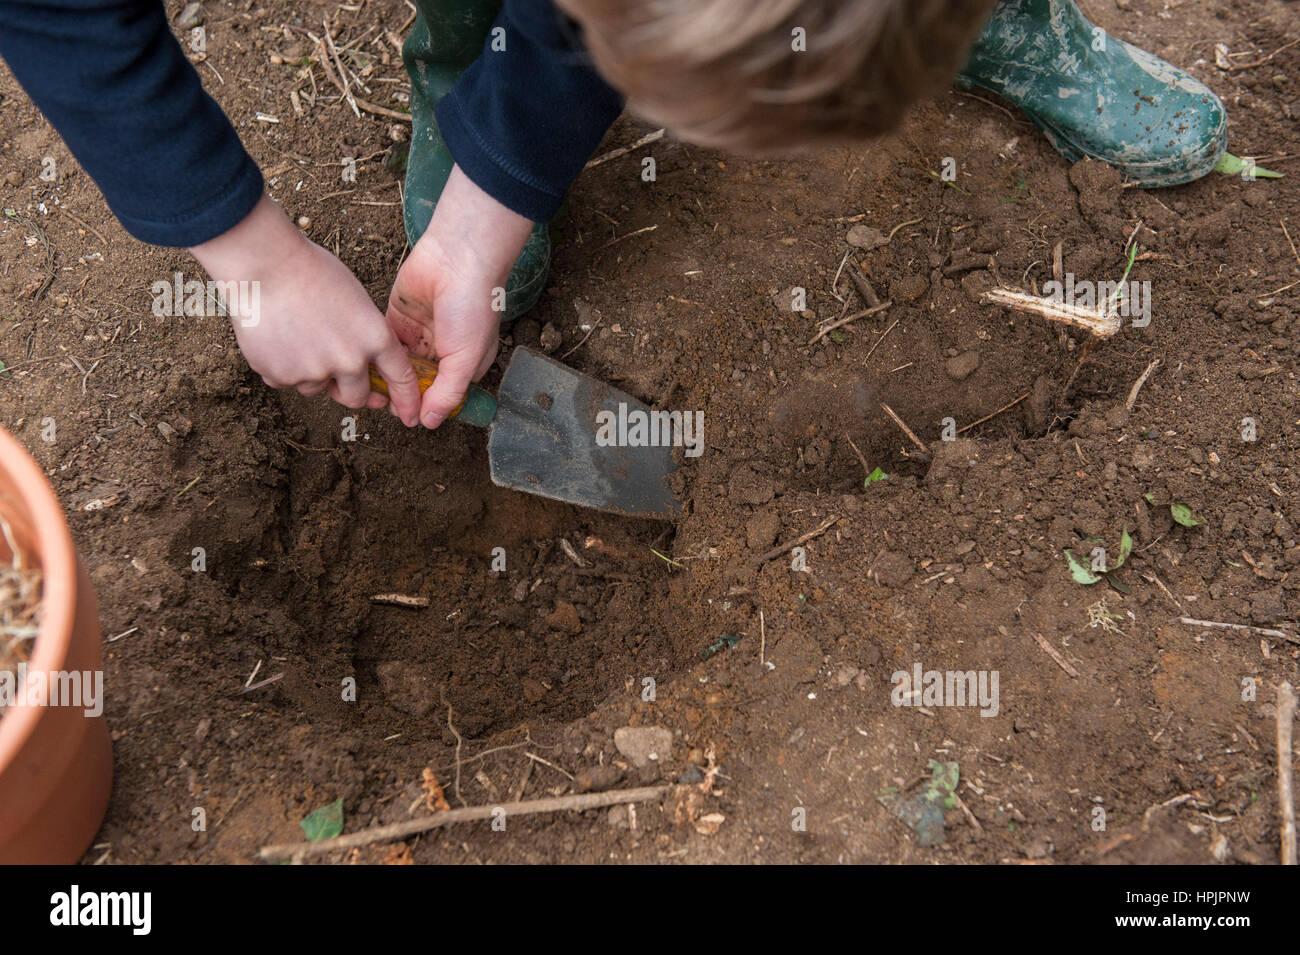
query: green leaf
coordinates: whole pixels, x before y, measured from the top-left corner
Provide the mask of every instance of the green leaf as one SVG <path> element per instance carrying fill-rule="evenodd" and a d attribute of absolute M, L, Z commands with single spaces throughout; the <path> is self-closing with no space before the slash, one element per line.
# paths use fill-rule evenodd
<path fill-rule="evenodd" d="M 1090 570 L 1090 568 L 1079 562 L 1067 548 L 1064 553 L 1067 558 L 1072 578 L 1078 583 L 1085 585 L 1091 585 L 1099 582 L 1102 578 Z"/>
<path fill-rule="evenodd" d="M 1200 526 L 1204 521 L 1194 514 L 1188 505 L 1180 503 L 1172 503 L 1170 507 L 1172 518 L 1179 524 L 1185 527 L 1192 528 Z"/>
<path fill-rule="evenodd" d="M 342 832 L 344 823 L 343 806 L 343 800 L 342 796 L 333 802 L 310 813 L 300 824 L 309 842 L 314 842 L 339 836 Z"/>
<path fill-rule="evenodd" d="M 680 568 L 684 566 L 682 564 L 666 556 L 653 548 L 650 548 L 651 553 L 673 566 Z"/>
<path fill-rule="evenodd" d="M 1155 494 L 1148 492 L 1143 495 L 1143 499 L 1148 503 L 1154 505 L 1155 503 Z"/>
<path fill-rule="evenodd" d="M 930 758 L 928 766 L 932 773 L 932 778 L 927 784 L 925 795 L 931 802 L 943 798 L 945 810 L 955 808 L 956 802 L 954 796 L 959 780 L 959 764 L 955 762 L 941 762 Z"/>
<path fill-rule="evenodd" d="M 864 480 L 864 487 L 870 486 L 873 483 L 886 480 L 890 477 L 877 466 Z"/>
<path fill-rule="evenodd" d="M 829 336 L 835 343 L 842 343 L 847 340 L 846 334 L 840 331 L 836 330 L 830 333 Z"/>
<path fill-rule="evenodd" d="M 1213 170 L 1226 175 L 1240 175 L 1248 166 L 1244 160 L 1230 153 L 1225 152 L 1222 158 Z M 1258 178 L 1282 178 L 1283 174 L 1255 166 L 1254 175 Z"/>
<path fill-rule="evenodd" d="M 1118 570 L 1125 562 L 1131 553 L 1134 544 L 1125 524 L 1123 528 L 1120 544 L 1119 555 L 1117 561 L 1112 568 L 1108 568 L 1112 571 Z"/>

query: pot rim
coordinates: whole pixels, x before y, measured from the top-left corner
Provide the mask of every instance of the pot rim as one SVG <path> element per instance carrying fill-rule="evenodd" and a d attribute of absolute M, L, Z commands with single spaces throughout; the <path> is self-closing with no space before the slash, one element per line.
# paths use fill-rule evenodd
<path fill-rule="evenodd" d="M 68 656 L 76 605 L 77 557 L 62 508 L 44 472 L 23 445 L 4 428 L 0 428 L 0 472 L 6 472 L 16 486 L 19 506 L 26 507 L 30 519 L 31 547 L 42 568 L 42 618 L 28 667 L 28 674 L 61 669 Z M 7 708 L 0 718 L 0 776 L 8 768 L 31 736 L 47 707 L 18 703 Z M 0 512 L 13 513 L 4 507 L 4 498 L 0 496 Z"/>

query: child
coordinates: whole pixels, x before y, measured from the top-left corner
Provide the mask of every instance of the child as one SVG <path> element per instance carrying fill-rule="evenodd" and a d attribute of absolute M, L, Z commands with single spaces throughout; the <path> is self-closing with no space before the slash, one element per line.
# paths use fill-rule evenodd
<path fill-rule="evenodd" d="M 1072 0 L 791 0 L 559 0 L 570 22 L 546 0 L 421 0 L 402 54 L 410 76 L 413 129 L 403 212 L 413 251 L 399 270 L 384 316 L 342 262 L 305 238 L 263 191 L 263 178 L 173 39 L 158 0 L 12 0 L 0 4 L 0 53 L 100 188 L 124 227 L 142 241 L 189 248 L 215 281 L 260 281 L 261 320 L 235 323 L 236 336 L 249 364 L 272 386 L 331 396 L 348 407 L 389 407 L 406 425 L 440 426 L 495 359 L 500 312 L 493 289 L 505 288 L 505 321 L 533 306 L 550 267 L 547 221 L 624 103 L 692 141 L 723 148 L 782 151 L 873 135 L 893 127 L 910 103 L 953 79 L 993 91 L 1021 107 L 1068 159 L 1090 156 L 1112 163 L 1139 186 L 1187 183 L 1211 171 L 1226 147 L 1225 110 L 1212 92 L 1188 74 L 1091 26 Z M 439 359 L 438 380 L 421 399 L 407 351 Z M 387 381 L 390 398 L 372 392 L 366 373 L 372 363 Z"/>

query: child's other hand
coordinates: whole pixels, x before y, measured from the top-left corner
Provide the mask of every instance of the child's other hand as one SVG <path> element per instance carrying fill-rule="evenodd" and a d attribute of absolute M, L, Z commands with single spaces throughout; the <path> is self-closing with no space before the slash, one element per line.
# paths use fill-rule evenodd
<path fill-rule="evenodd" d="M 257 282 L 255 315 L 231 315 L 237 339 L 248 364 L 273 388 L 295 388 L 306 397 L 328 392 L 333 399 L 351 408 L 381 408 L 390 402 L 395 415 L 410 427 L 418 422 L 420 403 L 418 380 L 404 346 L 349 269 L 332 254 L 307 239 L 267 195 L 253 211 L 233 229 L 191 251 L 216 282 Z M 372 391 L 367 368 L 373 363 L 388 384 L 389 398 Z"/>
<path fill-rule="evenodd" d="M 436 206 L 429 226 L 399 271 L 388 304 L 388 319 L 403 344 L 413 353 L 438 360 L 439 372 L 433 386 L 424 394 L 419 419 L 429 428 L 437 428 L 461 403 L 470 383 L 482 377 L 497 355 L 500 314 L 492 305 L 504 305 L 503 290 L 514 262 L 526 243 L 534 223 L 506 208 L 475 185 L 457 166 L 453 169 Z"/>

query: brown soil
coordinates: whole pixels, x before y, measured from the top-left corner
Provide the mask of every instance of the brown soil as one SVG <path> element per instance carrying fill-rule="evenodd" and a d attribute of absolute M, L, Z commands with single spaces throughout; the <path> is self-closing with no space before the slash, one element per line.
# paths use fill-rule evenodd
<path fill-rule="evenodd" d="M 698 786 L 660 804 L 482 823 L 347 857 L 362 861 L 1270 862 L 1277 857 L 1273 694 L 1281 680 L 1297 681 L 1297 646 L 1254 632 L 1192 628 L 1180 616 L 1293 630 L 1300 614 L 1298 472 L 1300 46 L 1231 73 L 1214 67 L 1213 44 L 1270 54 L 1296 38 L 1295 13 L 1279 0 L 1181 4 L 1173 17 L 1159 1 L 1084 2 L 1086 13 L 1116 34 L 1188 67 L 1228 104 L 1236 153 L 1289 174 L 1280 182 L 1211 177 L 1185 188 L 1124 190 L 1112 171 L 1068 164 L 1025 121 L 955 92 L 916 112 L 896 137 L 791 161 L 745 161 L 665 140 L 582 175 L 557 226 L 553 281 L 536 312 L 505 338 L 574 350 L 566 362 L 663 408 L 705 410 L 706 452 L 685 464 L 687 515 L 673 526 L 622 520 L 493 488 L 481 432 L 407 433 L 385 414 L 359 414 L 356 442 L 341 440 L 345 410 L 265 389 L 220 319 L 155 318 L 149 287 L 177 271 L 200 274 L 182 251 L 141 247 L 119 228 L 89 180 L 8 74 L 0 74 L 0 418 L 40 459 L 63 502 L 97 590 L 107 643 L 108 714 L 116 743 L 116 792 L 92 857 L 121 862 L 249 862 L 261 844 L 299 839 L 298 821 L 342 796 L 349 831 L 424 813 L 421 773 L 428 766 L 455 807 L 700 775 Z M 272 61 L 309 52 L 280 24 L 318 25 L 335 4 L 208 3 L 208 61 L 198 68 L 269 175 L 273 194 L 383 302 L 404 250 L 389 123 L 322 97 L 298 117 L 288 92 L 312 88 Z M 1131 277 L 1151 283 L 1154 319 L 1086 347 L 1082 335 L 979 302 L 992 283 L 1037 289 L 1052 275 L 1053 246 L 1079 279 L 1117 280 L 1132 230 L 1144 255 Z M 968 707 L 894 707 L 891 673 L 912 669 L 996 670 L 1001 678 L 997 716 Z M 929 777 L 928 761 L 961 766 L 960 807 L 948 813 L 946 841 L 930 848 L 876 798 Z M 819 320 L 840 315 L 847 230 L 860 223 L 889 234 L 887 246 L 854 252 L 855 263 L 892 306 L 808 347 Z M 337 34 L 382 57 L 373 78 L 404 79 L 392 47 L 370 42 L 408 17 L 400 0 L 338 12 Z M 1137 543 L 1117 581 L 1126 591 L 1072 582 L 1062 550 L 1086 555 L 1101 537 L 1113 554 L 1125 525 Z M 675 742 L 660 761 L 638 770 L 614 747 L 623 725 L 666 726 Z M 752 567 L 775 544 L 840 520 L 805 546 L 807 571 L 787 556 Z M 373 604 L 388 591 L 430 598 L 425 609 Z M 929 446 L 920 454 L 879 406 L 887 403 Z M 1190 529 L 1172 522 L 1169 502 L 1186 503 L 1205 520 Z M 342 155 L 370 156 L 354 184 L 340 182 Z M 604 148 L 631 143 L 646 130 L 624 120 Z M 810 317 L 791 312 L 787 289 L 806 288 Z M 1131 385 L 1155 358 L 1161 363 L 1126 411 Z M 935 178 L 945 156 L 961 170 L 952 189 Z M 387 106 L 400 84 L 373 82 L 371 99 Z M 961 427 L 1012 407 L 943 443 L 944 418 Z M 1078 674 L 1071 676 L 1034 639 L 1036 633 Z M 657 182 L 640 177 L 644 156 L 657 160 Z M 864 487 L 864 462 L 890 478 Z M 42 157 L 52 156 L 58 181 L 41 180 Z M 42 419 L 57 422 L 57 441 L 41 440 Z M 505 548 L 506 571 L 491 571 L 493 548 Z M 1254 419 L 1257 441 L 1243 442 L 1240 421 Z M 356 702 L 343 701 L 345 680 L 356 680 Z"/>

